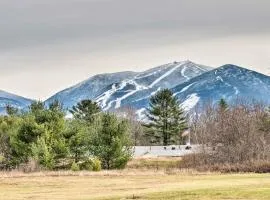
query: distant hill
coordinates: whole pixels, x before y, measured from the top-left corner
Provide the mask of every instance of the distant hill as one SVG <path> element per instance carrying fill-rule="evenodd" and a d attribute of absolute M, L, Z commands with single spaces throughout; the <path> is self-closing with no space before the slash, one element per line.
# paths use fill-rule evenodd
<path fill-rule="evenodd" d="M 4 114 L 5 112 L 6 105 L 10 105 L 19 109 L 22 109 L 30 105 L 32 101 L 32 100 L 26 98 L 13 94 L 0 90 L 0 114 Z"/>

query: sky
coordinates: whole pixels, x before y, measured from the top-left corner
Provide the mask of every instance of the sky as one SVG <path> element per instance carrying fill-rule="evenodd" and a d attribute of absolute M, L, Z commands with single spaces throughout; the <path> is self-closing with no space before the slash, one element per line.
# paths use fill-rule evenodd
<path fill-rule="evenodd" d="M 96 74 L 123 71 L 140 71 L 163 64 L 176 61 L 190 60 L 196 63 L 216 67 L 226 64 L 235 64 L 270 75 L 270 0 L 130 0 L 0 0 L 0 89 L 34 99 L 44 100 L 59 91 L 90 77 Z"/>

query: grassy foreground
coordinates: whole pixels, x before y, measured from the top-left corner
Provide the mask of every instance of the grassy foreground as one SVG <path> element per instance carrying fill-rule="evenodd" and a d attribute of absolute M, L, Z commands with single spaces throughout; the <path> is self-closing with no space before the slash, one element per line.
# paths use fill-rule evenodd
<path fill-rule="evenodd" d="M 43 173 L 21 175 L 4 174 L 0 175 L 0 199 L 10 200 L 25 199 L 54 199 L 58 200 L 81 199 L 87 200 L 94 199 L 164 199 L 168 200 L 173 199 L 189 200 L 198 199 L 206 200 L 215 199 L 245 199 L 250 200 L 261 199 L 270 200 L 270 174 L 232 174 L 228 175 L 179 173 L 167 174 L 161 171 L 131 171 L 113 172 L 85 173 L 67 173 L 59 174 L 55 173 L 41 174 Z"/>

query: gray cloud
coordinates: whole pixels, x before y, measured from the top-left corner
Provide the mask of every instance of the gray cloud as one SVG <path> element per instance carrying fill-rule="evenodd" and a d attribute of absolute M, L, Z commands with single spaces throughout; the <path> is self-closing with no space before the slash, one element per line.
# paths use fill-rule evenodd
<path fill-rule="evenodd" d="M 269 28 L 270 11 L 269 13 L 270 2 L 265 0 L 229 0 L 225 1 L 209 0 L 200 1 L 196 0 L 138 0 L 134 1 L 130 0 L 99 0 L 95 1 L 91 0 L 51 0 L 47 1 L 35 0 L 2 0 L 0 4 L 0 22 L 1 30 L 0 35 L 1 39 L 0 48 L 3 50 L 27 46 L 53 42 L 61 40 L 67 40 L 84 37 L 91 38 L 105 37 L 114 34 L 120 34 L 124 32 L 130 32 L 148 29 L 152 30 L 159 29 L 177 30 L 184 31 L 195 30 L 199 33 L 209 29 L 221 29 L 226 33 L 231 34 L 235 32 L 269 32 Z"/>
<path fill-rule="evenodd" d="M 269 24 L 270 18 L 270 1 L 264 0 L 206 0 L 200 1 L 194 0 L 78 0 L 0 0 L 0 69 L 5 72 L 0 74 L 0 84 L 2 89 L 11 90 L 20 94 L 40 98 L 44 98 L 52 94 L 57 89 L 85 78 L 91 74 L 117 70 L 134 69 L 141 70 L 149 66 L 179 58 L 196 59 L 203 64 L 218 65 L 233 61 L 250 66 L 259 65 L 253 69 L 265 70 L 269 68 L 270 36 L 270 28 Z M 38 90 L 29 83 L 24 83 L 22 77 L 42 77 L 47 76 L 54 71 L 60 74 L 65 69 L 67 74 L 59 80 L 57 76 L 48 83 L 46 78 L 36 85 L 48 85 L 42 90 Z M 238 60 L 229 51 L 234 51 L 229 48 L 235 48 Z M 74 71 L 78 72 L 74 76 Z"/>

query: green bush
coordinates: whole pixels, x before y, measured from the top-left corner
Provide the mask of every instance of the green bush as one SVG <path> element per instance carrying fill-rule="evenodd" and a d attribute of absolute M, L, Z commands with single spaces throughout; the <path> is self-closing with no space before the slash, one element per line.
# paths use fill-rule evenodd
<path fill-rule="evenodd" d="M 101 161 L 97 158 L 88 158 L 87 160 L 80 164 L 80 168 L 81 170 L 94 171 L 101 171 Z"/>
<path fill-rule="evenodd" d="M 87 160 L 79 164 L 81 170 L 83 170 L 92 171 L 93 169 L 93 167 L 91 159 L 87 159 Z"/>
<path fill-rule="evenodd" d="M 93 160 L 92 158 L 92 170 L 95 171 L 101 171 L 101 162 L 98 158 L 94 158 Z"/>
<path fill-rule="evenodd" d="M 4 162 L 5 161 L 5 157 L 1 155 L 0 156 L 0 163 Z"/>
<path fill-rule="evenodd" d="M 75 162 L 73 162 L 71 166 L 71 170 L 74 171 L 80 171 L 80 169 L 79 165 Z"/>

